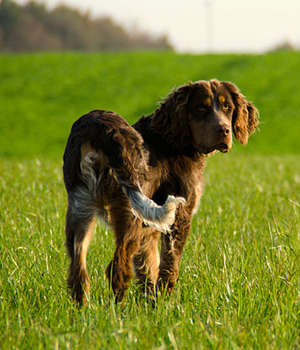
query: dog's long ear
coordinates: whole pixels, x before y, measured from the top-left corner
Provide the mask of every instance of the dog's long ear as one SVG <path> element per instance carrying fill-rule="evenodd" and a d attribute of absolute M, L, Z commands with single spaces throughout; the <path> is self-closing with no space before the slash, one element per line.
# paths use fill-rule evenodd
<path fill-rule="evenodd" d="M 234 84 L 227 82 L 222 82 L 230 93 L 234 103 L 235 109 L 233 114 L 232 125 L 233 131 L 236 138 L 241 144 L 246 145 L 248 141 L 249 136 L 253 133 L 258 129 L 259 121 L 259 114 L 257 110 L 253 104 L 245 99 L 245 97 L 241 94 L 239 90 Z"/>

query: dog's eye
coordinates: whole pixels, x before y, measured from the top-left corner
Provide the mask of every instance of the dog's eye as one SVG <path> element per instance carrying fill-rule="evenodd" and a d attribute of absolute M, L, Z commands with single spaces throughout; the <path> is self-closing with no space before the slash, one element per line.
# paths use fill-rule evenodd
<path fill-rule="evenodd" d="M 228 104 L 224 104 L 223 107 L 224 110 L 229 111 L 231 110 L 231 106 Z"/>

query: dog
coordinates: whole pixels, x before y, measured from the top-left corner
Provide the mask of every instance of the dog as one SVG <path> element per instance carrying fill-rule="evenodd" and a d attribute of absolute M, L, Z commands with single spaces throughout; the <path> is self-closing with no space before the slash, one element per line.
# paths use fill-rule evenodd
<path fill-rule="evenodd" d="M 88 299 L 90 283 L 86 267 L 86 256 L 96 217 L 105 221 L 114 231 L 116 248 L 113 257 L 106 270 L 106 274 L 117 303 L 122 301 L 134 274 L 143 291 L 155 294 L 162 292 L 170 293 L 174 288 L 179 272 L 179 266 L 183 250 L 191 228 L 191 219 L 196 212 L 203 189 L 204 182 L 203 175 L 206 157 L 218 151 L 225 153 L 231 149 L 233 134 L 240 143 L 246 146 L 249 136 L 258 128 L 259 120 L 258 111 L 251 102 L 247 101 L 234 84 L 216 80 L 188 83 L 172 91 L 160 104 L 153 114 L 142 117 L 132 126 L 118 114 L 104 110 L 95 110 L 79 118 L 73 125 L 65 148 L 63 169 L 65 185 L 68 196 L 68 207 L 66 217 L 66 247 L 70 260 L 70 264 L 67 285 L 71 290 L 73 301 L 84 305 Z M 161 237 L 161 251 L 158 250 L 158 241 Z"/>

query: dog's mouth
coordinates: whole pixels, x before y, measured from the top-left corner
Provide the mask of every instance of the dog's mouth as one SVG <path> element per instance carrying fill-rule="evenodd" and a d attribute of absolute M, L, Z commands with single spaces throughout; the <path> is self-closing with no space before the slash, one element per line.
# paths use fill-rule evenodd
<path fill-rule="evenodd" d="M 219 151 L 223 153 L 228 153 L 231 148 L 231 144 L 225 143 L 221 143 L 217 145 L 216 148 Z"/>
<path fill-rule="evenodd" d="M 206 155 L 207 155 L 214 152 L 219 151 L 223 153 L 228 153 L 231 147 L 231 146 L 225 143 L 221 143 L 211 147 L 202 147 L 200 148 L 200 152 Z"/>
<path fill-rule="evenodd" d="M 228 153 L 230 149 L 231 148 L 225 147 L 227 148 L 220 149 L 220 152 L 224 153 Z"/>

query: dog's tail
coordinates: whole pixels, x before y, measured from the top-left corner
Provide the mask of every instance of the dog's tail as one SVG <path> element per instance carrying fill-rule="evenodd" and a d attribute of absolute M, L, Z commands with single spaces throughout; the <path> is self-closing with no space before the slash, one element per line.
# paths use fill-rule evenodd
<path fill-rule="evenodd" d="M 123 190 L 127 195 L 130 200 L 132 207 L 132 211 L 134 215 L 142 220 L 146 225 L 154 228 L 159 231 L 164 232 L 164 233 L 169 231 L 175 219 L 175 213 L 177 205 L 182 204 L 186 202 L 184 198 L 180 197 L 176 197 L 169 195 L 164 205 L 162 206 L 157 205 L 154 201 L 145 196 L 142 191 L 133 189 L 129 187 L 121 186 Z"/>
<path fill-rule="evenodd" d="M 145 153 L 143 149 L 143 141 L 139 133 L 133 128 L 120 116 L 114 114 L 112 119 L 112 116 L 101 117 L 97 116 L 97 121 L 93 129 L 96 133 L 97 139 L 97 145 L 92 146 L 93 151 L 84 152 L 81 150 L 82 155 L 81 166 L 82 173 L 87 175 L 89 173 L 94 180 L 92 187 L 96 188 L 99 184 L 95 170 L 95 164 L 99 155 L 99 149 L 101 149 L 107 158 L 109 167 L 112 169 L 116 181 L 130 201 L 133 214 L 144 222 L 145 225 L 152 227 L 159 231 L 164 232 L 170 231 L 175 219 L 175 213 L 177 205 L 185 203 L 185 199 L 181 197 L 168 196 L 165 203 L 161 206 L 157 204 L 143 193 L 140 183 L 139 174 L 139 169 L 147 169 L 147 161 Z"/>
<path fill-rule="evenodd" d="M 187 201 L 182 197 L 176 197 L 169 195 L 162 206 L 158 205 L 144 194 L 138 181 L 136 172 L 129 159 L 125 162 L 123 162 L 122 167 L 114 167 L 110 165 L 112 170 L 115 175 L 115 179 L 123 191 L 130 201 L 132 213 L 138 218 L 142 220 L 146 226 L 152 227 L 161 232 L 165 233 L 171 230 L 171 227 L 174 222 L 176 208 L 179 204 L 183 204 Z M 96 195 L 97 189 L 101 181 L 96 175 L 95 166 L 98 162 L 99 153 L 89 150 L 90 151 L 84 154 L 81 161 L 81 172 L 88 181 L 89 191 Z M 130 174 L 130 176 L 126 176 L 126 174 Z"/>

